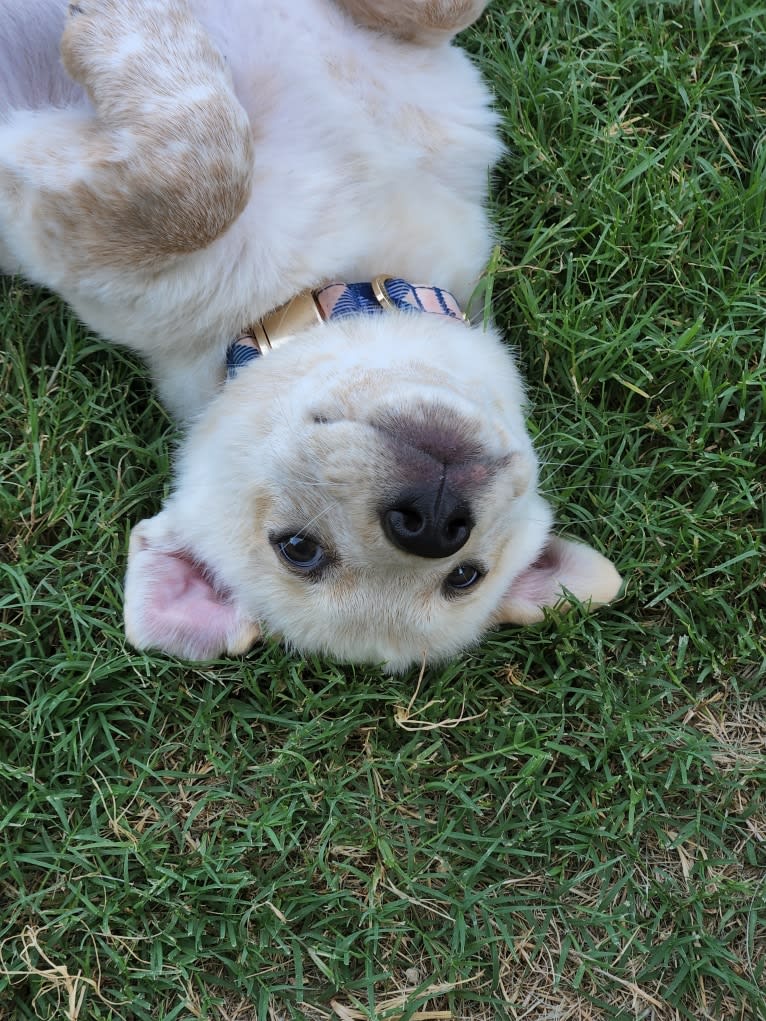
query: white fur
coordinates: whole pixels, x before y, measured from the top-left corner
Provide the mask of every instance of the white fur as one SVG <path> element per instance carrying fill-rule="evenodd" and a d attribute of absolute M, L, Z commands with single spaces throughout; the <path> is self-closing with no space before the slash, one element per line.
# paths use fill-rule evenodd
<path fill-rule="evenodd" d="M 557 603 L 563 586 L 581 600 L 613 598 L 620 584 L 614 568 L 588 548 L 570 544 L 546 585 L 518 596 L 550 536 L 551 512 L 536 490 L 537 462 L 524 426 L 523 392 L 513 361 L 493 330 L 469 329 L 440 317 L 396 315 L 342 321 L 310 330 L 221 388 L 225 348 L 234 334 L 298 292 L 330 280 L 367 280 L 383 272 L 445 287 L 467 305 L 491 248 L 491 233 L 484 205 L 488 173 L 500 150 L 486 88 L 465 54 L 445 41 L 422 46 L 361 26 L 333 0 L 191 0 L 172 0 L 183 26 L 156 58 L 155 80 L 168 83 L 160 102 L 130 83 L 125 68 L 150 40 L 141 18 L 163 18 L 162 2 L 79 0 L 97 38 L 99 10 L 126 23 L 114 50 L 94 55 L 73 35 L 76 54 L 88 64 L 90 100 L 53 60 L 66 5 L 54 0 L 0 0 L 0 263 L 58 290 L 92 329 L 145 355 L 169 409 L 192 425 L 183 449 L 173 493 L 161 515 L 135 530 L 126 588 L 128 635 L 134 643 L 196 658 L 241 650 L 265 629 L 298 648 L 403 668 L 414 661 L 455 655 L 495 621 L 542 619 L 539 606 Z M 228 105 L 231 133 L 248 123 L 253 156 L 247 204 L 215 239 L 200 249 L 155 260 L 90 256 L 87 245 L 50 244 L 51 231 L 67 229 L 41 200 L 51 191 L 65 195 L 82 181 L 103 192 L 112 182 L 93 149 L 103 137 L 126 165 L 153 158 L 135 125 L 170 115 L 173 130 L 154 159 L 180 163 L 194 159 L 197 178 L 218 155 L 219 142 L 191 138 L 195 104 L 214 99 Z M 471 432 L 484 457 L 503 464 L 473 496 L 476 524 L 465 548 L 450 558 L 431 560 L 395 550 L 378 525 L 380 498 L 404 473 L 375 424 L 386 415 L 443 423 L 445 407 Z M 336 567 L 326 579 L 311 583 L 286 569 L 269 537 L 285 528 L 310 530 L 335 553 Z M 475 591 L 446 599 L 442 582 L 454 566 L 479 560 L 488 572 Z M 190 624 L 177 626 L 179 591 L 193 606 L 191 621 L 205 604 L 221 607 L 222 624 L 202 639 Z M 224 59 L 226 70 L 185 67 L 200 24 Z M 194 581 L 183 566 L 170 584 L 165 570 L 182 559 L 200 566 Z M 173 625 L 161 616 L 173 599 Z M 37 139 L 57 140 L 41 154 Z M 112 87 L 117 100 L 97 106 Z M 314 422 L 317 409 L 331 422 Z"/>

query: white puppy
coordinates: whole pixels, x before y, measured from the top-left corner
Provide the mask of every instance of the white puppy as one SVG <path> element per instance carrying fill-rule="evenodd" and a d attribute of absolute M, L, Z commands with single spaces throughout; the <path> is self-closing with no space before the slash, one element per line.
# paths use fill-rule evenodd
<path fill-rule="evenodd" d="M 601 603 L 615 597 L 621 580 L 610 563 L 591 548 L 552 536 L 552 514 L 537 490 L 537 461 L 524 425 L 524 395 L 514 362 L 492 328 L 470 327 L 461 319 L 492 245 L 484 203 L 487 174 L 500 151 L 486 89 L 468 59 L 449 40 L 482 11 L 482 0 L 79 0 L 0 0 L 0 265 L 57 290 L 93 329 L 145 356 L 168 408 L 189 424 L 173 492 L 160 514 L 135 526 L 126 581 L 126 628 L 130 642 L 192 659 L 245 651 L 263 632 L 280 634 L 294 648 L 401 669 L 417 661 L 452 656 L 497 622 L 535 622 L 568 591 L 580 600 Z M 225 382 L 227 348 L 244 333 L 231 358 L 233 378 Z"/>

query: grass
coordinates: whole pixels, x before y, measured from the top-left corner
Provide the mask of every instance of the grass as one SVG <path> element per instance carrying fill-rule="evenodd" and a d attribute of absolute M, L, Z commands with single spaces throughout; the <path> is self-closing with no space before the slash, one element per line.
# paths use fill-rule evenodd
<path fill-rule="evenodd" d="M 766 1016 L 766 735 L 763 560 L 766 309 L 766 8 L 745 0 L 670 2 L 505 0 L 463 37 L 495 88 L 509 152 L 492 184 L 499 245 L 485 286 L 529 382 L 546 483 L 564 529 L 610 549 L 628 580 L 624 600 L 604 611 L 491 634 L 480 648 L 445 668 L 403 678 L 291 656 L 271 643 L 243 659 L 196 667 L 126 648 L 120 626 L 121 578 L 130 523 L 157 510 L 167 483 L 174 436 L 135 362 L 89 337 L 54 299 L 15 280 L 2 281 L 0 566 L 0 1017 L 6 1019 L 365 1019 L 620 1019 L 758 1021 Z"/>

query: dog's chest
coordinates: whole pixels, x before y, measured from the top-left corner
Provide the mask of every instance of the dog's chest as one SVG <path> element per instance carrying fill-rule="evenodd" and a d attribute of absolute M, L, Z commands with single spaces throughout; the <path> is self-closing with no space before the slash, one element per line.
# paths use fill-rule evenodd
<path fill-rule="evenodd" d="M 358 28 L 329 0 L 269 0 L 264 2 L 197 0 L 198 13 L 230 64 L 238 97 L 250 115 L 255 141 L 255 181 L 247 215 L 268 259 L 288 262 L 298 280 L 304 263 L 310 276 L 321 266 L 328 272 L 380 273 L 383 258 L 399 272 L 432 277 L 441 270 L 440 283 L 461 289 L 456 276 L 475 276 L 487 255 L 488 234 L 482 207 L 489 165 L 497 158 L 498 147 L 486 89 L 463 53 L 453 48 L 422 49 Z M 445 259 L 445 251 L 461 248 L 460 258 Z M 412 255 L 416 250 L 424 266 L 420 271 Z"/>

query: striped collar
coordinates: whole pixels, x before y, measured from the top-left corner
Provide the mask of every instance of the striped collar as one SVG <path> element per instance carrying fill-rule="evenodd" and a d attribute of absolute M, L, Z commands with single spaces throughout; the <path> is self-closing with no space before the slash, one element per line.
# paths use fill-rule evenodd
<path fill-rule="evenodd" d="M 232 379 L 249 362 L 264 355 L 289 340 L 297 333 L 319 323 L 355 315 L 373 315 L 388 311 L 414 311 L 441 315 L 464 322 L 468 322 L 454 296 L 450 292 L 436 286 L 414 285 L 403 279 L 381 275 L 369 282 L 351 283 L 330 283 L 317 290 L 304 291 L 251 326 L 237 336 L 227 350 L 227 378 Z"/>

